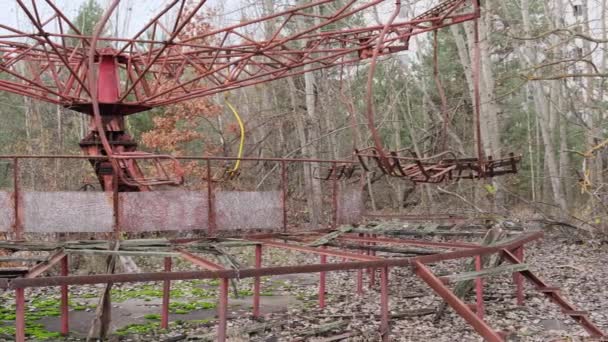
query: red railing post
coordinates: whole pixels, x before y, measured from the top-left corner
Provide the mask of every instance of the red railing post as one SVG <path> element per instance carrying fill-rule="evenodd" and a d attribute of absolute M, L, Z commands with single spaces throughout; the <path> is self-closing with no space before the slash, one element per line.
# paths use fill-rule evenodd
<path fill-rule="evenodd" d="M 326 281 L 326 272 L 322 271 L 321 273 L 320 271 L 319 286 L 319 291 L 318 295 L 319 303 L 319 308 L 323 309 L 325 307 L 325 303 Z M 326 264 L 327 262 L 327 256 L 325 255 L 321 255 L 320 258 L 320 263 L 322 264 Z"/>
<path fill-rule="evenodd" d="M 381 270 L 381 315 L 380 333 L 382 337 L 382 342 L 389 341 L 390 336 L 389 317 L 389 268 L 385 265 Z"/>
<path fill-rule="evenodd" d="M 476 291 L 476 310 L 477 316 L 482 320 L 484 316 L 484 310 L 483 287 L 483 277 L 477 277 L 475 281 Z M 478 254 L 475 258 L 475 271 L 481 271 L 483 267 L 482 261 L 482 257 Z"/>
<path fill-rule="evenodd" d="M 226 341 L 227 335 L 227 324 L 228 302 L 228 296 L 229 278 L 221 278 L 220 283 L 219 295 L 218 318 L 219 319 L 217 335 L 218 336 L 217 341 L 222 342 Z"/>
<path fill-rule="evenodd" d="M 502 342 L 505 340 L 485 322 L 476 315 L 467 304 L 466 304 L 457 296 L 437 277 L 431 272 L 429 268 L 419 261 L 414 261 L 413 263 L 415 274 L 434 290 L 437 295 L 438 295 L 463 318 L 488 342 Z"/>
<path fill-rule="evenodd" d="M 253 317 L 257 319 L 260 315 L 260 298 L 261 282 L 261 278 L 258 276 L 254 278 L 254 283 L 253 306 Z M 262 244 L 255 244 L 255 268 L 257 269 L 261 268 L 262 264 Z"/>
<path fill-rule="evenodd" d="M 356 283 L 357 289 L 357 293 L 358 295 L 362 295 L 363 293 L 363 269 L 358 269 L 357 272 L 357 285 Z M 359 233 L 359 237 L 363 237 L 363 233 Z M 361 253 L 364 253 L 364 251 L 361 251 Z"/>
<path fill-rule="evenodd" d="M 171 282 L 170 280 L 163 280 L 163 293 L 161 313 L 161 321 L 160 325 L 161 329 L 168 329 L 169 317 L 170 293 L 170 288 Z M 164 272 L 171 272 L 172 268 L 172 257 L 164 257 Z"/>
<path fill-rule="evenodd" d="M 523 276 L 518 272 L 513 273 L 513 278 L 516 288 L 516 295 L 517 305 L 522 306 L 524 305 L 524 285 Z M 523 264 L 524 260 L 524 247 L 523 245 L 514 250 L 514 254 Z"/>
<path fill-rule="evenodd" d="M 15 331 L 15 342 L 25 342 L 25 288 L 16 288 L 15 291 L 16 308 Z"/>
<path fill-rule="evenodd" d="M 68 285 L 62 285 L 61 288 L 61 334 L 65 336 L 69 334 L 69 292 Z M 68 276 L 69 272 L 68 255 L 65 255 L 61 261 L 61 276 Z"/>

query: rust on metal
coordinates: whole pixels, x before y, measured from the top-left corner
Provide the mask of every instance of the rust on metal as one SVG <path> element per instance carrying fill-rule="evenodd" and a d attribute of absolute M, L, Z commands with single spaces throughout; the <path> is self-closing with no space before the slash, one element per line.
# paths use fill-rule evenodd
<path fill-rule="evenodd" d="M 426 264 L 457 259 L 475 257 L 478 270 L 483 256 L 498 253 L 512 263 L 522 263 L 524 245 L 542 237 L 542 232 L 524 233 L 512 240 L 489 247 L 460 242 L 441 242 L 379 237 L 374 233 L 363 235 L 342 234 L 337 240 L 357 242 L 363 250 L 357 254 L 325 246 L 321 248 L 277 241 L 282 238 L 302 239 L 304 235 L 288 236 L 288 163 L 315 163 L 313 177 L 331 181 L 331 226 L 335 229 L 340 223 L 357 223 L 364 215 L 362 190 L 349 188 L 342 182 L 377 167 L 382 175 L 408 179 L 417 183 L 435 183 L 486 178 L 515 173 L 521 157 L 494 158 L 484 155 L 480 125 L 480 55 L 478 22 L 480 11 L 478 0 L 447 0 L 410 20 L 401 20 L 401 0 L 346 1 L 332 8 L 330 0 L 315 0 L 255 19 L 251 19 L 200 34 L 183 35 L 185 29 L 207 1 L 200 1 L 185 10 L 182 1 L 172 1 L 131 37 L 104 37 L 104 28 L 121 1 L 111 0 L 92 34 L 82 33 L 52 1 L 17 1 L 18 9 L 36 30 L 28 32 L 6 26 L 11 34 L 0 42 L 2 56 L 0 90 L 69 108 L 91 117 L 88 134 L 79 142 L 84 156 L 7 155 L 0 158 L 13 161 L 13 194 L 1 193 L 0 230 L 12 232 L 18 244 L 25 233 L 70 232 L 111 233 L 116 241 L 126 232 L 174 230 L 205 230 L 214 237 L 232 230 L 267 229 L 285 234 L 236 235 L 256 245 L 254 268 L 228 269 L 193 252 L 187 243 L 203 239 L 182 239 L 169 242 L 181 257 L 205 270 L 186 272 L 172 272 L 171 259 L 165 257 L 164 272 L 84 275 L 67 275 L 67 252 L 58 249 L 45 261 L 29 269 L 29 273 L 17 278 L 0 278 L 0 288 L 16 291 L 16 341 L 25 341 L 25 290 L 31 287 L 61 286 L 62 334 L 68 334 L 68 286 L 130 282 L 163 281 L 161 327 L 168 327 L 170 281 L 220 278 L 217 340 L 227 340 L 228 279 L 254 278 L 254 316 L 259 316 L 260 276 L 308 273 L 319 273 L 319 307 L 326 306 L 326 272 L 357 270 L 357 293 L 363 293 L 363 270 L 369 270 L 370 289 L 375 286 L 376 270 L 380 270 L 380 334 L 385 342 L 389 337 L 389 270 L 398 267 L 409 267 L 489 342 L 504 340 L 483 321 L 482 279 L 477 280 L 477 315 L 434 275 Z M 375 146 L 355 152 L 356 161 L 295 158 L 242 158 L 157 155 L 137 150 L 137 142 L 128 134 L 125 117 L 150 109 L 331 67 L 351 65 L 364 60 L 370 60 L 366 94 L 367 122 Z M 425 158 L 409 150 L 385 151 L 374 119 L 373 80 L 379 57 L 410 49 L 410 37 L 468 21 L 473 21 L 472 67 L 476 156 L 468 159 L 446 150 L 445 133 L 440 153 Z M 20 189 L 19 159 L 84 159 L 90 163 L 105 193 L 38 193 Z M 238 173 L 226 173 L 218 179 L 213 179 L 212 161 L 280 162 L 280 188 L 273 191 L 239 192 L 220 191 L 215 183 L 237 177 Z M 515 277 L 518 302 L 523 303 L 523 281 L 524 277 L 594 336 L 605 336 L 586 316 L 528 270 Z M 186 179 L 179 160 L 198 160 L 206 163 L 206 192 L 150 192 L 160 185 L 181 186 Z M 263 267 L 263 246 L 319 255 L 319 264 Z M 370 247 L 379 244 L 393 244 L 444 248 L 444 252 L 409 258 L 378 257 Z M 352 16 L 365 16 L 381 5 L 390 6 L 391 14 L 386 24 L 360 27 L 341 25 Z M 269 39 L 242 39 L 239 31 L 279 21 Z M 162 38 L 145 34 L 151 28 L 162 27 L 170 12 L 177 20 Z M 314 24 L 300 28 L 296 21 L 318 8 L 324 9 Z M 60 262 L 61 276 L 38 277 Z M 37 15 L 43 3 L 51 13 L 50 18 Z M 435 77 L 440 89 L 438 70 L 435 64 Z M 447 119 L 444 100 L 444 131 Z M 344 259 L 329 263 L 327 258 Z M 314 230 L 308 237 L 319 236 Z"/>
<path fill-rule="evenodd" d="M 85 34 L 52 2 L 32 1 L 31 5 L 18 0 L 18 10 L 34 28 L 34 33 L 4 26 L 12 35 L 0 42 L 3 59 L 1 71 L 8 76 L 0 81 L 0 90 L 66 107 L 92 117 L 89 131 L 79 144 L 83 152 L 87 156 L 103 189 L 109 191 L 139 191 L 149 191 L 157 185 L 181 185 L 184 181 L 184 172 L 176 158 L 168 155 L 157 155 L 137 150 L 137 144 L 126 130 L 125 117 L 147 110 L 235 89 L 336 66 L 349 65 L 369 59 L 372 71 L 379 57 L 408 50 L 411 37 L 471 20 L 476 22 L 480 15 L 476 0 L 448 0 L 408 21 L 397 18 L 401 8 L 401 1 L 375 0 L 367 2 L 348 1 L 334 8 L 325 6 L 330 0 L 316 0 L 258 18 L 248 20 L 200 34 L 182 35 L 190 22 L 207 1 L 200 1 L 186 10 L 175 1 L 155 15 L 132 37 L 104 36 L 105 27 L 121 0 L 110 1 L 91 35 Z M 387 4 L 394 5 L 390 19 L 384 25 L 349 27 L 339 24 L 353 16 L 362 15 Z M 252 30 L 258 25 L 278 21 L 283 23 L 274 27 L 269 39 L 242 39 L 241 30 Z M 322 8 L 324 13 L 315 24 L 298 29 L 297 20 L 316 8 Z M 143 35 L 151 28 L 161 27 L 176 10 L 175 24 L 170 26 L 162 37 Z M 380 154 L 383 155 L 372 117 L 370 128 Z M 44 4 L 51 17 L 38 16 L 39 8 Z M 331 174 L 339 178 L 337 165 L 333 165 Z M 98 160 L 98 156 L 107 156 L 108 160 Z M 151 164 L 151 168 L 142 167 L 143 163 Z M 24 71 L 34 69 L 40 72 L 32 73 Z"/>
<path fill-rule="evenodd" d="M 35 278 L 42 274 L 66 258 L 66 255 L 64 251 L 60 250 L 52 255 L 45 261 L 38 264 L 30 269 L 28 273 L 23 277 L 27 278 Z"/>
<path fill-rule="evenodd" d="M 61 288 L 61 301 L 60 305 L 61 317 L 61 333 L 64 337 L 69 334 L 69 290 L 68 285 L 62 285 Z M 68 276 L 69 272 L 68 256 L 66 254 L 61 260 L 61 270 L 60 272 L 61 276 Z"/>
<path fill-rule="evenodd" d="M 325 247 L 319 248 L 305 246 L 298 244 L 278 242 L 271 240 L 284 234 L 266 234 L 266 239 L 249 238 L 256 243 L 256 254 L 255 267 L 237 270 L 227 269 L 187 250 L 188 244 L 197 240 L 189 239 L 172 242 L 182 257 L 196 265 L 203 267 L 206 271 L 184 272 L 171 272 L 166 260 L 164 273 L 108 274 L 80 276 L 66 276 L 67 272 L 62 272 L 63 276 L 0 279 L 0 287 L 15 289 L 19 293 L 30 287 L 59 286 L 129 282 L 163 281 L 165 293 L 169 293 L 167 284 L 173 280 L 205 279 L 220 278 L 220 298 L 218 332 L 218 338 L 222 340 L 226 338 L 227 318 L 226 311 L 228 298 L 227 293 L 228 278 L 254 278 L 255 291 L 258 295 L 254 297 L 254 314 L 259 316 L 259 305 L 260 277 L 264 276 L 305 273 L 320 273 L 319 291 L 319 303 L 321 307 L 327 305 L 325 294 L 325 274 L 330 271 L 374 269 L 380 269 L 381 318 L 380 331 L 384 339 L 388 338 L 390 331 L 390 324 L 388 316 L 388 274 L 391 267 L 413 267 L 414 273 L 423 279 L 432 289 L 452 306 L 481 336 L 491 341 L 502 341 L 502 336 L 491 329 L 483 319 L 483 299 L 478 285 L 477 292 L 477 314 L 444 285 L 439 277 L 435 276 L 425 264 L 448 260 L 475 257 L 480 269 L 481 256 L 498 253 L 514 264 L 522 262 L 510 251 L 522 248 L 525 244 L 542 237 L 542 232 L 524 233 L 515 239 L 489 247 L 464 245 L 468 247 L 460 250 L 419 257 L 403 258 L 392 258 L 350 253 Z M 290 266 L 262 267 L 262 249 L 263 245 L 319 255 L 321 263 Z M 563 308 L 565 312 L 587 329 L 592 336 L 605 336 L 582 311 L 577 310 L 554 290 L 542 292 Z M 58 251 L 41 266 L 36 266 L 28 273 L 32 276 L 40 275 L 61 260 L 66 260 L 64 252 Z M 360 242 L 369 244 L 386 243 L 383 238 L 370 233 L 369 236 L 357 236 Z M 521 273 L 539 288 L 549 289 L 544 282 L 527 270 Z M 352 262 L 342 261 L 327 263 L 327 256 L 356 260 Z M 167 318 L 166 308 L 169 298 L 163 300 L 163 323 Z M 406 239 L 402 244 L 416 243 Z M 362 287 L 360 279 L 357 288 Z M 20 304 L 16 307 L 21 310 Z"/>
<path fill-rule="evenodd" d="M 521 162 L 521 156 L 516 156 L 511 152 L 507 158 L 494 159 L 490 156 L 486 158 L 459 158 L 452 151 L 445 151 L 434 156 L 422 158 L 412 151 L 406 150 L 412 157 L 400 156 L 405 151 L 392 151 L 383 157 L 376 147 L 372 147 L 356 151 L 356 156 L 364 169 L 371 170 L 370 162 L 374 162 L 381 173 L 389 176 L 408 179 L 416 183 L 432 183 L 453 182 L 463 179 L 471 179 L 469 180 L 488 178 L 509 174 L 518 173 L 517 164 Z"/>
<path fill-rule="evenodd" d="M 163 292 L 161 308 L 161 320 L 160 325 L 161 329 L 167 329 L 169 325 L 169 312 L 170 298 L 171 280 L 163 280 Z M 172 272 L 172 257 L 164 257 L 164 272 Z"/>
<path fill-rule="evenodd" d="M 487 341 L 494 342 L 502 342 L 503 338 L 471 310 L 468 305 L 459 298 L 447 287 L 443 284 L 441 280 L 437 277 L 422 263 L 418 261 L 414 261 L 415 273 L 424 281 L 440 296 L 462 317 Z"/>
<path fill-rule="evenodd" d="M 191 262 L 196 265 L 208 270 L 217 271 L 226 269 L 220 265 L 195 254 L 188 252 L 184 250 L 178 249 L 178 251 L 182 256 L 185 259 Z"/>

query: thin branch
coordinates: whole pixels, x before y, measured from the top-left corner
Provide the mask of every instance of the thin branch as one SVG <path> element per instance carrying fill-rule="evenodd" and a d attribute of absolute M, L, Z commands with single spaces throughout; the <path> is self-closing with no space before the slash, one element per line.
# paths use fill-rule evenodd
<path fill-rule="evenodd" d="M 437 189 L 439 191 L 455 197 L 459 199 L 473 208 L 480 213 L 487 213 L 487 212 L 478 207 L 474 204 L 462 196 L 458 194 L 444 189 L 438 186 Z"/>

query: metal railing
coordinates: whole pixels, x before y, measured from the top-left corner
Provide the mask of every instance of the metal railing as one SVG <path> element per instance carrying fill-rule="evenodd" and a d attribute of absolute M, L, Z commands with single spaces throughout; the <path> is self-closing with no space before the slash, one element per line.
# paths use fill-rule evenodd
<path fill-rule="evenodd" d="M 223 228 L 217 226 L 215 203 L 214 199 L 222 182 L 235 182 L 235 174 L 220 178 L 214 177 L 214 171 L 218 162 L 228 163 L 240 160 L 241 164 L 254 163 L 276 163 L 269 172 L 275 172 L 278 168 L 278 190 L 280 194 L 280 205 L 282 213 L 282 226 L 276 228 L 286 231 L 290 222 L 288 214 L 292 208 L 289 204 L 288 191 L 290 179 L 288 169 L 294 165 L 310 164 L 311 168 L 331 170 L 338 170 L 347 165 L 356 165 L 356 162 L 348 160 L 332 160 L 297 158 L 250 158 L 184 156 L 175 158 L 182 161 L 195 161 L 202 164 L 202 174 L 196 180 L 205 184 L 205 190 L 208 204 L 206 213 L 208 220 L 207 233 L 211 235 L 215 234 Z M 12 165 L 12 187 L 10 197 L 14 217 L 11 228 L 14 238 L 20 240 L 24 238 L 24 209 L 22 196 L 23 190 L 21 173 L 23 172 L 25 160 L 81 160 L 85 161 L 98 160 L 109 160 L 104 156 L 52 155 L 0 155 L 0 162 L 7 159 Z M 339 203 L 341 187 L 339 183 L 344 183 L 347 178 L 339 177 L 334 177 L 330 175 L 323 184 L 321 195 L 325 202 L 329 201 L 330 210 L 327 218 L 321 221 L 321 225 L 328 225 L 334 228 L 339 224 Z M 123 232 L 120 212 L 122 197 L 116 188 L 106 192 L 111 194 L 112 203 L 113 233 L 118 234 Z M 314 179 L 315 173 L 311 172 L 310 177 Z M 247 170 L 246 164 L 242 170 Z"/>

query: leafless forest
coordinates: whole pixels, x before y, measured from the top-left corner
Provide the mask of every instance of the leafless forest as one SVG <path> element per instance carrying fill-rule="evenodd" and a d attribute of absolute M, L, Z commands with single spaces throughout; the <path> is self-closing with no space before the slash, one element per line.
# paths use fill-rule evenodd
<path fill-rule="evenodd" d="M 309 0 L 152 1 L 61 0 L 0 0 L 0 38 L 0 203 L 0 231 L 0 338 L 88 340 L 109 337 L 131 341 L 229 340 L 274 341 L 420 341 L 503 341 L 506 335 L 525 341 L 603 337 L 608 322 L 605 293 L 597 291 L 605 282 L 608 223 L 608 138 L 607 134 L 608 0 L 401 1 Z M 172 161 L 177 179 L 145 179 L 146 172 L 165 172 L 159 156 Z M 145 13 L 155 13 L 171 4 L 133 36 Z"/>
<path fill-rule="evenodd" d="M 365 188 L 368 204 L 376 210 L 398 210 L 402 212 L 473 211 L 503 214 L 539 215 L 544 218 L 570 222 L 585 229 L 603 230 L 607 216 L 604 173 L 605 167 L 605 83 L 607 59 L 606 1 L 551 1 L 515 0 L 483 3 L 480 23 L 481 59 L 481 132 L 484 154 L 498 158 L 512 152 L 523 157 L 518 174 L 491 180 L 465 181 L 435 185 L 415 184 L 404 180 L 370 175 Z M 240 139 L 239 128 L 226 103 L 232 103 L 243 119 L 245 128 L 244 156 L 333 158 L 352 159 L 354 149 L 373 145 L 365 116 L 366 107 L 365 94 L 369 65 L 365 61 L 355 65 L 332 68 L 244 88 L 129 117 L 127 125 L 144 150 L 182 155 L 213 156 L 236 156 Z M 392 150 L 409 149 L 425 157 L 448 149 L 460 156 L 474 155 L 472 58 L 469 47 L 472 43 L 472 22 L 439 30 L 437 35 L 416 36 L 409 51 L 382 57 L 375 73 L 373 89 L 377 128 L 386 147 Z M 87 133 L 88 119 L 78 113 L 18 96 L 1 93 L 1 153 L 52 154 L 79 154 L 78 141 Z M 54 189 L 76 190 L 91 180 L 92 172 L 87 165 L 40 162 L 24 174 L 25 185 L 37 190 Z M 196 20 L 191 29 L 206 30 L 224 25 L 231 18 L 249 19 L 272 12 L 280 5 L 271 0 L 243 1 L 229 10 L 220 6 Z M 289 171 L 299 181 L 290 183 L 290 192 L 308 200 L 310 216 L 320 211 L 320 180 L 310 176 L 315 170 L 310 166 Z M 250 174 L 278 178 L 277 168 L 260 163 L 244 165 L 237 187 L 250 188 L 264 185 Z M 91 32 L 105 5 L 92 0 L 84 3 L 73 20 L 81 25 L 81 30 Z M 129 5 L 137 5 L 132 1 L 110 22 L 112 31 L 124 30 L 129 20 Z M 421 1 L 404 3 L 400 16 L 406 19 L 425 5 Z M 0 185 L 11 182 L 8 162 L 0 175 Z M 352 19 L 381 23 L 387 14 L 376 11 L 376 17 Z M 435 41 L 437 48 L 437 69 L 433 62 Z"/>

